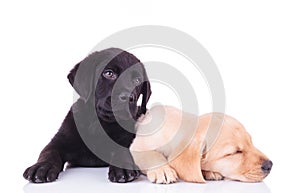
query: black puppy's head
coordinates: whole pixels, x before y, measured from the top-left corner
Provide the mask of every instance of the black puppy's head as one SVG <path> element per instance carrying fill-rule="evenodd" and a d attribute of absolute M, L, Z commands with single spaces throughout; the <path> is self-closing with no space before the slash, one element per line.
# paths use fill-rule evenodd
<path fill-rule="evenodd" d="M 142 63 L 133 55 L 123 50 L 116 48 L 110 48 L 99 52 L 95 52 L 91 54 L 73 68 L 68 76 L 69 81 L 80 96 L 86 103 L 94 101 L 97 114 L 100 119 L 108 122 L 112 122 L 116 120 L 116 118 L 123 120 L 132 118 L 136 121 L 138 114 L 145 113 L 147 103 L 151 94 L 150 84 L 146 72 Z M 141 94 L 143 96 L 141 106 L 139 110 L 137 102 Z"/>

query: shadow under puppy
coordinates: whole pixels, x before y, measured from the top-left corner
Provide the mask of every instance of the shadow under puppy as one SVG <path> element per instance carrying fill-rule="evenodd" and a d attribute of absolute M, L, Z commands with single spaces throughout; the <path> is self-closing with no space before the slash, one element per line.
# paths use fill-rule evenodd
<path fill-rule="evenodd" d="M 47 146 L 42 151 L 38 159 L 37 163 L 26 169 L 23 175 L 25 179 L 35 183 L 51 182 L 57 179 L 66 162 L 72 167 L 80 166 L 83 167 L 100 167 L 109 166 L 109 179 L 113 182 L 127 182 L 132 181 L 140 175 L 128 148 L 135 137 L 135 125 L 136 121 L 140 115 L 146 112 L 146 105 L 149 99 L 151 93 L 150 84 L 146 72 L 142 63 L 133 55 L 123 50 L 116 48 L 110 48 L 105 50 L 94 52 L 88 56 L 73 68 L 68 76 L 69 81 L 80 97 L 72 106 L 64 120 L 59 130 Z M 140 95 L 143 95 L 141 106 L 138 106 L 137 102 Z"/>
<path fill-rule="evenodd" d="M 272 163 L 264 154 L 254 147 L 250 136 L 246 131 L 242 124 L 235 119 L 227 115 L 220 113 L 212 113 L 198 116 L 184 112 L 174 107 L 166 106 L 155 106 L 148 111 L 145 116 L 141 116 L 137 124 L 137 135 L 130 148 L 134 159 L 136 163 L 147 176 L 150 181 L 156 183 L 172 183 L 179 179 L 190 182 L 205 183 L 205 180 L 219 180 L 226 179 L 247 182 L 257 182 L 261 181 L 269 174 L 272 167 Z"/>

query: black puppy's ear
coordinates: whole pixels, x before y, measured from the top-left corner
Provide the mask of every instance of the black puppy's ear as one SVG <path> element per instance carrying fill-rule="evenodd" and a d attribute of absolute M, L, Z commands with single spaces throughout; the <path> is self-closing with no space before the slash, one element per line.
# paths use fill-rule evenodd
<path fill-rule="evenodd" d="M 67 77 L 69 81 L 72 86 L 73 87 L 75 76 L 80 64 L 79 62 L 78 65 L 77 63 L 69 73 Z"/>
<path fill-rule="evenodd" d="M 73 69 L 70 72 L 67 77 L 69 81 L 72 86 L 82 99 L 86 102 L 88 101 L 92 93 L 94 85 L 94 80 L 95 74 L 96 64 L 95 60 L 91 60 L 93 57 L 93 53 L 86 58 L 82 61 L 75 65 Z"/>
<path fill-rule="evenodd" d="M 143 96 L 142 99 L 141 109 L 141 113 L 145 114 L 146 112 L 146 106 L 148 102 L 152 92 L 151 89 L 150 83 L 148 80 L 144 82 L 142 86 L 142 90 L 141 92 Z"/>

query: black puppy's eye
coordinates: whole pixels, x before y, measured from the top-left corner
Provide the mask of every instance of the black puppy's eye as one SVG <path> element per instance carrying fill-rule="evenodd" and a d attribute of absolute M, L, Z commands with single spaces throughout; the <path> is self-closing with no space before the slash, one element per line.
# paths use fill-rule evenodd
<path fill-rule="evenodd" d="M 102 74 L 103 74 L 104 77 L 108 79 L 115 80 L 117 78 L 117 74 L 113 71 L 110 69 L 106 69 L 108 70 L 104 70 Z"/>
<path fill-rule="evenodd" d="M 134 86 L 135 84 L 136 86 L 140 84 L 142 81 L 143 80 L 139 77 L 137 77 L 133 79 Z"/>

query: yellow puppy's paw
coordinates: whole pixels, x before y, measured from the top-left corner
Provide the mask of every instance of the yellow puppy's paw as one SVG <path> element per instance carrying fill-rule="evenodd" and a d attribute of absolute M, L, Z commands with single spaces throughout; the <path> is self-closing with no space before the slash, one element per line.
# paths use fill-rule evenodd
<path fill-rule="evenodd" d="M 155 169 L 154 169 L 147 171 L 147 176 L 150 181 L 154 183 L 161 184 L 168 184 L 176 182 L 178 178 L 176 171 L 168 165 L 166 165 L 159 168 Z"/>
<path fill-rule="evenodd" d="M 223 180 L 224 178 L 222 175 L 216 172 L 208 171 L 202 171 L 202 173 L 205 179 L 208 180 Z"/>

